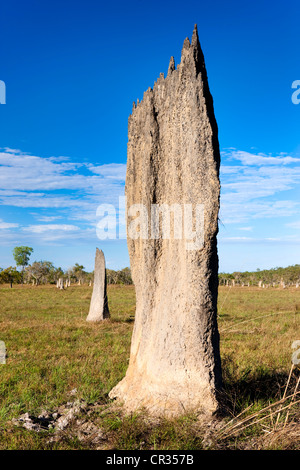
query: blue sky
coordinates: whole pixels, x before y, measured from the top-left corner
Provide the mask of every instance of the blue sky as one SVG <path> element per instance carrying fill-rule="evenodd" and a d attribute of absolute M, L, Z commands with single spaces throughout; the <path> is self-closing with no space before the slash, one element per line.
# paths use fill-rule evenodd
<path fill-rule="evenodd" d="M 0 79 L 6 83 L 6 104 L 0 107 L 0 267 L 13 264 L 12 249 L 18 245 L 28 245 L 34 248 L 33 260 L 49 260 L 65 269 L 77 262 L 92 270 L 96 245 L 106 253 L 107 267 L 117 269 L 130 265 L 125 240 L 98 241 L 95 228 L 97 206 L 102 203 L 116 203 L 123 193 L 126 167 L 127 122 L 134 100 L 142 98 L 144 90 L 153 85 L 161 71 L 166 73 L 171 54 L 179 64 L 184 37 L 190 36 L 196 22 L 206 62 L 210 87 L 214 100 L 222 157 L 221 178 L 222 188 L 219 243 L 220 271 L 229 271 L 284 266 L 300 263 L 300 202 L 299 193 L 300 171 L 300 106 L 292 103 L 292 82 L 300 79 L 299 51 L 300 35 L 299 20 L 300 6 L 298 1 L 189 1 L 115 2 L 63 0 L 1 2 L 0 59 Z"/>

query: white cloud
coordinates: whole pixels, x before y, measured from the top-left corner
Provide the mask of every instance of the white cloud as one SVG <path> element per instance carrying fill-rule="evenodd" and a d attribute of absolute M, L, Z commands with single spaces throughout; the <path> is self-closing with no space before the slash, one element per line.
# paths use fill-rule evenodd
<path fill-rule="evenodd" d="M 0 149 L 0 204 L 25 209 L 34 208 L 33 218 L 46 224 L 34 224 L 20 228 L 18 233 L 24 237 L 33 237 L 42 242 L 60 240 L 76 240 L 95 237 L 96 210 L 99 204 L 106 203 L 118 205 L 118 196 L 123 195 L 126 172 L 126 165 L 113 163 L 101 165 L 73 162 L 66 156 L 45 158 L 29 155 L 13 149 Z M 300 202 L 294 192 L 300 182 L 300 158 L 281 153 L 275 156 L 245 152 L 234 149 L 228 149 L 222 153 L 221 178 L 221 204 L 220 219 L 223 224 L 245 224 L 236 229 L 246 232 L 253 232 L 252 224 L 254 220 L 275 217 L 299 216 Z M 0 230 L 18 228 L 19 224 L 13 224 L 0 220 Z M 228 241 L 247 241 L 252 242 L 250 237 L 227 237 Z M 288 225 L 291 228 L 299 228 L 296 222 Z M 63 219 L 65 224 L 51 223 Z"/>
<path fill-rule="evenodd" d="M 29 155 L 13 149 L 1 149 L 0 154 L 0 204 L 4 206 L 11 206 L 23 208 L 27 208 L 64 210 L 64 216 L 70 219 L 95 220 L 97 206 L 102 203 L 110 203 L 117 204 L 119 196 L 124 194 L 124 184 L 126 169 L 126 164 L 110 164 L 97 166 L 86 163 L 73 163 L 66 157 L 57 157 L 43 158 Z M 40 219 L 41 221 L 50 222 L 55 220 L 60 216 L 59 212 L 55 217 Z"/>
<path fill-rule="evenodd" d="M 17 223 L 10 223 L 4 222 L 1 218 L 0 221 L 0 228 L 1 230 L 5 230 L 13 228 L 16 228 L 20 225 Z"/>
<path fill-rule="evenodd" d="M 300 162 L 300 158 L 290 156 L 286 156 L 282 153 L 275 157 L 259 153 L 260 154 L 253 154 L 248 152 L 236 150 L 232 150 L 230 153 L 230 158 L 241 161 L 245 165 L 265 166 L 274 165 L 286 165 L 298 163 Z M 226 151 L 222 153 L 226 156 Z"/>
<path fill-rule="evenodd" d="M 300 220 L 290 223 L 286 224 L 287 227 L 290 227 L 296 229 L 300 229 Z"/>
<path fill-rule="evenodd" d="M 89 165 L 89 170 L 94 173 L 100 175 L 110 178 L 124 181 L 126 176 L 126 164 L 108 164 L 104 165 L 98 166 Z"/>
<path fill-rule="evenodd" d="M 124 188 L 126 169 L 126 164 L 109 164 L 96 166 L 89 163 L 75 163 L 65 156 L 45 158 L 29 155 L 18 150 L 8 149 L 0 149 L 0 205 L 21 208 L 25 213 L 30 209 L 36 209 L 30 215 L 40 222 L 44 222 L 47 224 L 33 224 L 20 228 L 18 235 L 24 244 L 30 241 L 40 243 L 54 244 L 58 243 L 77 242 L 96 238 L 96 211 L 98 206 L 103 203 L 118 204 L 118 197 L 124 194 Z M 7 238 L 12 240 L 13 234 L 6 231 Z M 51 223 L 63 219 L 66 224 Z M 45 210 L 51 210 L 50 215 Z M 72 223 L 76 220 L 76 225 Z"/>
<path fill-rule="evenodd" d="M 122 164 L 112 164 L 97 166 L 89 164 L 66 161 L 66 157 L 53 158 L 55 157 L 45 158 L 18 153 L 11 150 L 8 152 L 0 152 L 0 164 L 1 168 L 0 177 L 0 186 L 1 190 L 16 191 L 34 191 L 79 190 L 91 191 L 92 193 L 110 191 L 119 187 L 120 183 L 125 180 L 126 165 Z"/>
<path fill-rule="evenodd" d="M 249 237 L 222 237 L 222 240 L 225 241 L 246 241 L 253 240 L 253 238 Z"/>
<path fill-rule="evenodd" d="M 52 216 L 44 216 L 37 214 L 33 214 L 36 218 L 38 221 L 43 222 L 53 222 L 51 221 L 62 219 L 63 217 L 58 215 Z"/>
<path fill-rule="evenodd" d="M 35 233 L 43 233 L 51 231 L 61 232 L 62 231 L 64 232 L 75 231 L 79 230 L 79 227 L 77 226 L 65 224 L 46 224 L 42 225 L 30 225 L 26 227 L 23 227 L 23 231 Z"/>
<path fill-rule="evenodd" d="M 251 219 L 294 216 L 299 213 L 300 207 L 300 203 L 293 193 L 300 183 L 300 159 L 282 154 L 275 157 L 261 155 L 256 155 L 233 149 L 222 152 L 224 162 L 221 167 L 221 206 L 220 217 L 223 223 L 247 223 Z M 239 160 L 243 165 L 231 165 L 232 160 Z M 282 196 L 285 191 L 290 199 Z"/>

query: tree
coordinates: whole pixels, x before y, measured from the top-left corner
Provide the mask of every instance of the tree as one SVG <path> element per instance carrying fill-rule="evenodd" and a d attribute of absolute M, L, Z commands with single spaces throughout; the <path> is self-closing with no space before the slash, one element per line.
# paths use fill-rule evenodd
<path fill-rule="evenodd" d="M 124 284 L 128 285 L 133 283 L 131 276 L 131 273 L 130 268 L 127 267 L 123 269 L 118 271 L 107 269 L 106 270 L 107 280 L 107 284 Z"/>
<path fill-rule="evenodd" d="M 77 263 L 75 263 L 75 265 L 71 268 L 68 271 L 68 276 L 73 279 L 74 279 L 78 282 L 82 283 L 87 275 L 87 274 L 84 270 L 84 266 Z"/>
<path fill-rule="evenodd" d="M 23 276 L 25 267 L 28 266 L 29 262 L 30 255 L 32 254 L 33 250 L 33 248 L 26 246 L 18 246 L 20 247 L 15 247 L 13 251 L 13 254 L 17 267 L 20 266 L 22 269 L 21 274 L 22 284 L 23 286 Z"/>
<path fill-rule="evenodd" d="M 130 268 L 127 267 L 119 271 L 119 283 L 122 284 L 128 285 L 132 284 L 132 280 L 131 275 Z"/>
<path fill-rule="evenodd" d="M 55 268 L 57 267 L 54 267 L 50 274 L 49 279 L 48 279 L 50 283 L 56 283 L 60 278 L 64 278 L 65 274 L 61 267 Z"/>
<path fill-rule="evenodd" d="M 29 275 L 31 277 L 35 280 L 36 284 L 37 285 L 48 282 L 55 268 L 54 267 L 52 263 L 48 261 L 41 261 L 39 262 L 35 261 L 32 265 L 27 267 L 26 271 Z"/>
<path fill-rule="evenodd" d="M 3 283 L 9 283 L 11 288 L 12 288 L 13 284 L 13 282 L 17 283 L 21 281 L 21 273 L 17 271 L 18 270 L 14 267 L 8 267 L 0 272 L 0 282 Z"/>

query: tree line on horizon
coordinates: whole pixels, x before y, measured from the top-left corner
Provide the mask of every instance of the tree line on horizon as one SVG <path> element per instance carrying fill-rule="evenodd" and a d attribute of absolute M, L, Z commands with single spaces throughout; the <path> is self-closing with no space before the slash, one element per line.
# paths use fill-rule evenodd
<path fill-rule="evenodd" d="M 0 283 L 11 284 L 30 284 L 38 285 L 47 284 L 56 284 L 59 279 L 67 280 L 74 284 L 78 284 L 93 283 L 94 272 L 86 272 L 84 266 L 76 263 L 71 268 L 64 270 L 60 267 L 55 267 L 53 263 L 49 261 L 34 261 L 31 265 L 29 262 L 33 249 L 26 246 L 14 247 L 13 254 L 16 263 L 15 267 L 0 268 Z M 294 285 L 298 286 L 300 283 L 300 265 L 296 264 L 285 268 L 279 267 L 266 270 L 262 270 L 227 273 L 219 273 L 219 285 L 264 286 L 275 286 L 279 285 L 284 286 Z M 107 283 L 129 285 L 133 284 L 130 268 L 126 267 L 120 270 L 106 269 Z"/>
<path fill-rule="evenodd" d="M 252 272 L 247 271 L 243 272 L 223 273 L 219 273 L 219 285 L 229 285 L 270 286 L 275 287 L 279 285 L 284 286 L 291 286 L 293 285 L 298 286 L 300 283 L 300 267 L 299 263 L 285 268 L 279 267 L 262 270 L 258 269 Z"/>
<path fill-rule="evenodd" d="M 15 260 L 16 266 L 10 266 L 6 268 L 0 268 L 0 283 L 10 284 L 11 288 L 13 284 L 32 284 L 36 285 L 51 284 L 56 284 L 59 279 L 67 280 L 74 284 L 92 284 L 94 276 L 94 271 L 90 272 L 85 271 L 85 267 L 77 263 L 65 271 L 60 267 L 55 267 L 52 262 L 43 260 L 29 263 L 30 257 L 33 252 L 32 247 L 22 246 L 20 247 L 14 247 L 13 254 Z M 127 267 L 121 270 L 115 270 L 107 269 L 106 272 L 108 284 L 132 284 L 130 269 Z"/>

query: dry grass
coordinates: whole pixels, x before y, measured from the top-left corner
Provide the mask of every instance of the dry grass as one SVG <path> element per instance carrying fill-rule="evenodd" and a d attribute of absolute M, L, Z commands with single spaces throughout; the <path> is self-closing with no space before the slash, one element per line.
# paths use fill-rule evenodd
<path fill-rule="evenodd" d="M 95 412 L 94 419 L 110 436 L 105 448 L 135 449 L 267 448 L 278 449 L 299 448 L 299 372 L 296 367 L 291 370 L 292 341 L 300 339 L 300 289 L 287 289 L 231 288 L 221 287 L 219 298 L 219 326 L 221 334 L 221 352 L 224 375 L 224 389 L 220 397 L 223 413 L 208 429 L 194 416 L 184 416 L 176 420 L 153 421 L 142 413 L 125 417 L 121 410 L 115 409 L 107 398 L 108 392 L 123 376 L 127 368 L 135 306 L 134 290 L 132 286 L 109 286 L 108 293 L 112 319 L 96 325 L 86 322 L 92 288 L 85 286 L 75 286 L 63 291 L 50 286 L 8 288 L 0 286 L 0 340 L 5 341 L 8 352 L 7 365 L 1 365 L 0 388 L 0 449 L 84 448 L 71 430 L 62 441 L 50 445 L 47 436 L 10 426 L 10 420 L 25 412 L 36 414 L 45 408 L 51 410 L 70 399 L 69 392 L 76 387 L 78 399 L 106 405 Z"/>

